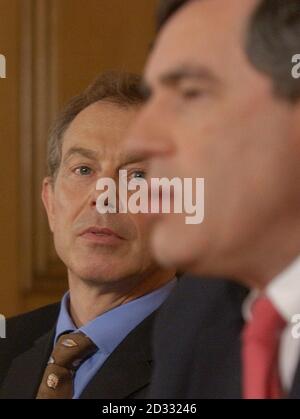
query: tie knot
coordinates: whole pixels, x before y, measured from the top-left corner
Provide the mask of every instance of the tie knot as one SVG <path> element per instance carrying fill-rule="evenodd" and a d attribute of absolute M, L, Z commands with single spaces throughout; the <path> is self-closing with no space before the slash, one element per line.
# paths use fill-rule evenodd
<path fill-rule="evenodd" d="M 65 398 L 70 399 L 73 395 L 73 383 L 74 373 L 85 359 L 93 354 L 97 349 L 96 345 L 84 334 L 80 332 L 61 335 L 56 343 L 45 370 L 42 381 L 38 390 L 37 399 L 57 399 Z"/>
<path fill-rule="evenodd" d="M 72 333 L 61 335 L 57 341 L 50 358 L 48 364 L 55 364 L 70 370 L 76 370 L 84 360 L 86 358 L 93 354 L 97 349 L 96 345 L 84 334 L 81 332 L 76 333 Z"/>
<path fill-rule="evenodd" d="M 264 296 L 257 299 L 254 303 L 252 307 L 252 317 L 249 322 L 246 328 L 245 333 L 249 339 L 254 338 L 263 342 L 268 342 L 278 340 L 283 330 L 286 325 L 286 322 L 272 303 L 267 297 Z"/>

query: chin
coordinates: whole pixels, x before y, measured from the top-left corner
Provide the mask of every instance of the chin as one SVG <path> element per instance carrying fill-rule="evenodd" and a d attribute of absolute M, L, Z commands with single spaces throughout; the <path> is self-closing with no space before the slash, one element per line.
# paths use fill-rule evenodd
<path fill-rule="evenodd" d="M 167 269 L 172 268 L 180 268 L 182 265 L 182 253 L 183 249 L 180 249 L 181 245 L 178 241 L 181 239 L 177 239 L 174 234 L 172 235 L 168 234 L 166 229 L 163 223 L 161 223 L 155 227 L 151 240 L 151 245 L 153 254 L 156 261 L 159 265 Z M 174 244 L 177 240 L 177 245 L 175 246 Z"/>
<path fill-rule="evenodd" d="M 76 277 L 81 279 L 84 282 L 96 285 L 112 284 L 112 285 L 125 280 L 129 277 L 136 272 L 137 268 L 131 260 L 127 260 L 124 265 L 124 260 L 118 260 L 118 258 L 114 258 L 110 259 L 106 258 L 105 261 L 100 259 L 100 261 L 98 260 L 91 261 L 87 265 L 86 260 L 80 264 L 74 261 L 73 262 L 70 269 Z"/>
<path fill-rule="evenodd" d="M 197 247 L 199 250 L 200 244 L 198 239 L 198 234 L 194 235 L 191 235 L 184 226 L 180 229 L 174 222 L 168 222 L 166 218 L 164 221 L 157 223 L 153 230 L 151 241 L 152 250 L 156 261 L 165 268 L 174 268 L 183 271 L 193 271 L 196 265 L 199 270 L 199 263 L 201 266 L 201 250 L 197 251 Z"/>
<path fill-rule="evenodd" d="M 83 281 L 99 283 L 110 281 L 113 281 L 113 278 L 117 277 L 119 272 L 116 268 L 116 263 L 109 263 L 106 257 L 106 261 L 102 260 L 102 258 L 98 258 L 96 261 L 94 258 L 80 260 L 80 258 L 76 258 L 78 259 L 73 259 L 69 265 L 70 270 L 77 278 L 81 278 Z"/>

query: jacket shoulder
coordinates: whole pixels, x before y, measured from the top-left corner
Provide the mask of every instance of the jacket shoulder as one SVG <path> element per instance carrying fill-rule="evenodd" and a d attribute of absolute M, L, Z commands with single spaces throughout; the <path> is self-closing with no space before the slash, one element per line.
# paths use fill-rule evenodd
<path fill-rule="evenodd" d="M 53 326 L 59 313 L 60 303 L 57 303 L 49 305 L 37 309 L 8 319 L 6 326 L 6 340 L 8 341 L 12 338 L 16 338 L 20 337 L 20 331 L 23 335 L 21 340 L 24 344 L 27 340 L 31 340 L 31 337 L 37 338 L 46 331 Z"/>
<path fill-rule="evenodd" d="M 1 361 L 0 366 L 0 384 L 13 359 L 30 348 L 36 340 L 54 327 L 59 313 L 60 303 L 55 303 L 24 314 L 13 317 L 7 320 L 6 325 L 6 338 L 0 338 L 0 357 Z"/>

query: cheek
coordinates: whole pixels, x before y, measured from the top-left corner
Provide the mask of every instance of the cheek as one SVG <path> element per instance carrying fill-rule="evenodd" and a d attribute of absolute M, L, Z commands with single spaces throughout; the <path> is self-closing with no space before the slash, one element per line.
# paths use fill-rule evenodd
<path fill-rule="evenodd" d="M 133 246 L 135 250 L 135 252 L 140 253 L 149 253 L 150 238 L 152 231 L 152 227 L 149 218 L 146 214 L 131 214 L 130 216 L 132 224 L 131 228 L 135 230 L 135 237 L 133 242 Z"/>
<path fill-rule="evenodd" d="M 57 185 L 55 193 L 55 212 L 58 216 L 56 218 L 58 222 L 62 222 L 67 218 L 75 218 L 76 214 L 81 208 L 85 201 L 84 196 L 84 192 L 82 188 L 76 187 L 78 188 L 73 187 L 66 182 L 62 181 Z"/>
<path fill-rule="evenodd" d="M 136 231 L 137 233 L 137 237 L 141 240 L 148 243 L 153 229 L 153 223 L 151 219 L 148 214 L 133 214 L 132 216 L 132 220 L 135 226 Z"/>
<path fill-rule="evenodd" d="M 72 212 L 73 205 L 72 204 L 67 198 L 64 194 L 60 193 L 56 195 L 55 206 L 55 210 L 56 218 L 55 216 L 56 224 L 60 225 L 66 222 L 66 221 L 70 216 Z"/>
<path fill-rule="evenodd" d="M 182 268 L 192 263 L 195 258 L 199 257 L 198 247 L 201 240 L 201 225 L 189 226 L 185 225 L 184 216 L 178 214 L 178 215 L 162 219 L 155 227 L 151 242 L 151 248 L 155 258 L 162 266 L 169 267 L 176 266 Z"/>
<path fill-rule="evenodd" d="M 191 176 L 200 177 L 203 168 L 203 164 L 211 164 L 215 157 L 216 148 L 220 148 L 220 141 L 223 137 L 222 121 L 218 124 L 208 119 L 204 121 L 192 117 L 181 122 L 177 132 L 174 135 L 176 139 L 176 153 L 177 165 L 179 172 L 177 175 L 185 177 Z"/>

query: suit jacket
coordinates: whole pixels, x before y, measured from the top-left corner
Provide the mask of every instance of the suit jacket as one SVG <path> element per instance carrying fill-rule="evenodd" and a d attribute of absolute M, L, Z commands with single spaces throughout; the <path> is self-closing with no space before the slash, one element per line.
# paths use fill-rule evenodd
<path fill-rule="evenodd" d="M 154 352 L 155 366 L 149 393 L 149 398 L 173 398 L 177 399 L 208 398 L 222 399 L 227 398 L 242 398 L 241 378 L 242 374 L 240 334 L 243 326 L 242 309 L 242 304 L 249 291 L 231 281 L 214 279 L 203 279 L 192 277 L 186 277 L 181 280 L 176 288 L 164 305 L 157 318 L 154 334 Z M 300 370 L 298 366 L 289 398 L 300 398 Z"/>
<path fill-rule="evenodd" d="M 54 304 L 14 318 L 7 321 L 7 339 L 0 339 L 0 399 L 30 399 L 35 398 L 40 383 L 49 357 L 52 351 L 56 325 L 60 304 Z M 152 329 L 155 313 L 152 313 L 132 331 L 119 345 L 106 361 L 84 390 L 80 398 L 86 399 L 90 398 L 101 399 L 109 398 L 113 399 L 134 398 L 144 398 L 150 381 L 152 358 L 150 343 Z"/>

